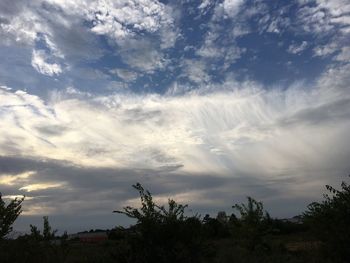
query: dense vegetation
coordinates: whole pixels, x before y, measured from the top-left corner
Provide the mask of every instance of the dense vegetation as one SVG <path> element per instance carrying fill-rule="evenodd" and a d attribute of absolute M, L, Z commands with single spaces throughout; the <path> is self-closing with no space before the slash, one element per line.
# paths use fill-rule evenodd
<path fill-rule="evenodd" d="M 117 227 L 108 231 L 108 239 L 97 243 L 86 243 L 72 239 L 68 240 L 68 235 L 56 236 L 56 231 L 51 228 L 48 217 L 44 217 L 43 229 L 42 234 L 36 226 L 30 225 L 30 233 L 14 240 L 5 238 L 12 230 L 11 226 L 21 212 L 22 199 L 12 200 L 7 206 L 0 196 L 0 262 L 118 262 L 122 263 L 155 262 L 159 263 L 166 262 L 221 262 L 350 262 L 349 250 L 350 246 L 350 186 L 343 182 L 340 190 L 326 185 L 329 194 L 324 196 L 324 201 L 311 203 L 303 214 L 292 221 L 271 218 L 261 203 L 248 196 L 246 204 L 233 204 L 233 214 L 229 215 L 222 211 L 214 218 L 208 215 L 202 217 L 198 215 L 187 217 L 185 212 L 187 205 L 179 204 L 170 198 L 166 207 L 155 203 L 150 192 L 146 190 L 139 184 L 132 186 L 139 192 L 141 204 L 140 209 L 128 206 L 117 212 L 137 220 L 135 225 L 128 228 Z"/>

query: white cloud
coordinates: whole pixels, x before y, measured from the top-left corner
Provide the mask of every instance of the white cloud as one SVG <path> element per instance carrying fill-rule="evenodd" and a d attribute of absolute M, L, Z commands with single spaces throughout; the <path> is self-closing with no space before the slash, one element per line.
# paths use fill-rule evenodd
<path fill-rule="evenodd" d="M 195 52 L 200 56 L 208 58 L 222 57 L 223 56 L 222 52 L 225 51 L 221 49 L 221 46 L 216 45 L 215 42 L 219 37 L 219 34 L 215 32 L 215 29 L 208 32 L 205 38 L 205 40 L 203 44 L 200 49 L 199 49 Z"/>
<path fill-rule="evenodd" d="M 160 31 L 161 40 L 160 47 L 162 50 L 165 49 L 169 48 L 174 47 L 175 44 L 180 35 L 181 35 L 178 29 L 174 28 L 172 29 L 166 28 L 168 27 L 163 27 Z"/>
<path fill-rule="evenodd" d="M 81 0 L 77 1 L 61 0 L 47 0 L 50 4 L 61 7 L 67 14 L 79 16 L 92 23 L 91 31 L 100 35 L 105 35 L 117 43 L 126 38 L 132 37 L 140 31 L 144 31 L 150 33 L 155 33 L 166 27 L 167 31 L 174 30 L 173 25 L 174 21 L 172 15 L 172 9 L 156 0 L 142 0 L 144 1 L 128 0 L 115 1 L 107 0 L 97 0 L 91 1 Z"/>
<path fill-rule="evenodd" d="M 87 96 L 77 93 L 72 98 L 63 91 L 55 93 L 52 99 L 46 102 L 36 96 L 23 92 L 0 88 L 0 156 L 24 156 L 37 160 L 55 160 L 54 165 L 42 161 L 35 163 L 34 167 L 44 167 L 35 174 L 21 173 L 1 174 L 0 180 L 7 186 L 41 195 L 46 195 L 55 192 L 57 198 L 65 196 L 64 202 L 35 199 L 29 201 L 27 214 L 67 213 L 69 207 L 84 209 L 96 204 L 80 201 L 75 204 L 69 191 L 65 195 L 60 192 L 67 188 L 77 191 L 90 180 L 80 180 L 77 169 L 82 169 L 91 176 L 97 167 L 103 170 L 112 169 L 107 176 L 96 172 L 99 184 L 121 175 L 111 176 L 119 169 L 148 173 L 152 171 L 165 171 L 166 175 L 149 177 L 162 185 L 163 180 L 183 180 L 182 176 L 187 175 L 201 182 L 208 174 L 219 180 L 225 178 L 231 182 L 253 180 L 249 185 L 260 185 L 273 189 L 263 197 L 268 200 L 302 198 L 313 199 L 318 197 L 324 184 L 331 183 L 334 178 L 347 172 L 350 146 L 348 136 L 350 125 L 349 65 L 341 68 L 331 68 L 310 88 L 301 83 L 282 89 L 272 88 L 268 90 L 251 81 L 240 83 L 228 79 L 222 86 L 203 87 L 199 90 L 176 96 L 140 95 L 131 94 L 102 96 Z M 198 205 L 219 206 L 222 200 L 232 200 L 232 185 L 224 184 L 210 190 L 174 188 L 171 195 L 183 202 Z M 111 196 L 103 184 L 96 193 L 100 195 L 105 205 L 111 206 Z M 67 172 L 67 167 L 55 166 L 60 162 L 69 162 L 71 172 Z M 238 186 L 234 193 L 242 195 L 248 194 Z M 49 169 L 50 165 L 59 170 L 56 175 Z M 84 196 L 85 200 L 96 200 L 95 196 Z M 134 175 L 127 175 L 131 183 L 135 181 Z M 165 195 L 161 194 L 158 199 L 164 201 Z M 5 194 L 20 194 L 16 191 Z"/>
<path fill-rule="evenodd" d="M 20 182 L 27 181 L 31 175 L 32 177 L 32 175 L 36 173 L 32 171 L 28 171 L 30 172 L 25 172 L 20 174 L 14 175 L 0 175 L 0 184 L 5 185 L 11 185 L 18 184 L 18 182 Z"/>
<path fill-rule="evenodd" d="M 6 86 L 0 86 L 1 89 L 9 91 L 12 90 L 12 89 Z"/>
<path fill-rule="evenodd" d="M 120 78 L 125 81 L 127 82 L 131 82 L 137 79 L 138 78 L 138 74 L 136 72 L 125 69 L 115 68 L 117 69 L 114 69 L 110 70 L 110 73 L 115 74 Z"/>
<path fill-rule="evenodd" d="M 209 68 L 212 63 L 210 60 L 213 59 L 221 59 L 220 66 L 225 70 L 238 59 L 239 59 L 246 50 L 245 48 L 240 48 L 234 39 L 242 34 L 245 34 L 245 32 L 233 32 L 235 31 L 230 32 L 232 36 L 227 42 L 226 45 L 223 46 L 221 42 L 220 33 L 221 28 L 213 22 L 209 31 L 205 37 L 204 42 L 200 48 L 196 50 L 196 54 L 202 58 L 208 61 L 203 60 L 201 63 L 207 62 L 206 68 L 207 67 Z M 202 67 L 198 67 L 197 71 L 205 68 Z M 238 35 L 233 35 L 236 33 Z"/>
<path fill-rule="evenodd" d="M 176 202 L 183 204 L 187 204 L 189 201 L 194 202 L 198 205 L 207 205 L 205 206 L 212 205 L 219 206 L 222 201 L 218 198 L 208 198 L 208 196 L 206 196 L 206 191 L 204 190 L 196 190 L 198 191 L 193 190 L 195 191 L 178 193 L 172 196 L 171 195 L 171 199 L 176 200 Z M 158 204 L 167 205 L 169 198 L 168 194 L 159 195 L 153 196 L 153 200 Z M 125 201 L 125 205 L 136 207 L 140 207 L 140 199 L 138 198 L 134 198 Z"/>
<path fill-rule="evenodd" d="M 340 50 L 340 53 L 334 58 L 338 61 L 343 61 L 349 63 L 350 61 L 350 47 L 348 46 L 344 47 L 343 46 Z"/>
<path fill-rule="evenodd" d="M 316 1 L 320 8 L 323 8 L 328 9 L 332 16 L 340 16 L 342 15 L 350 12 L 350 3 L 346 0 L 316 0 Z"/>
<path fill-rule="evenodd" d="M 165 6 L 157 1 L 149 0 L 147 1 L 122 1 L 116 2 L 108 1 L 100 2 L 102 1 L 97 1 L 90 12 L 94 12 L 95 19 L 93 20 L 95 24 L 92 28 L 92 31 L 101 34 L 108 34 L 118 42 L 118 38 L 122 38 L 129 34 L 132 34 L 134 30 L 144 30 L 152 33 L 160 29 L 161 25 L 173 23 L 172 18 Z"/>
<path fill-rule="evenodd" d="M 178 32 L 174 25 L 173 10 L 168 6 L 154 0 L 148 0 L 144 1 L 122 1 L 118 2 L 108 1 L 96 1 L 87 8 L 87 18 L 93 23 L 92 32 L 106 36 L 120 47 L 120 53 L 124 61 L 128 65 L 146 73 L 152 73 L 157 69 L 161 69 L 165 67 L 167 63 L 161 50 L 173 47 L 178 37 Z M 148 40 L 147 36 L 142 36 L 144 33 L 153 34 L 159 38 L 156 42 L 154 38 Z M 140 35 L 139 31 L 144 31 Z"/>
<path fill-rule="evenodd" d="M 346 25 L 349 26 L 350 24 L 350 16 L 339 16 L 341 17 L 337 17 L 331 18 L 331 22 L 333 23 Z"/>
<path fill-rule="evenodd" d="M 339 67 L 333 66 L 329 67 L 322 75 L 317 81 L 318 81 L 318 85 L 322 91 L 325 95 L 326 96 L 333 97 L 335 96 L 339 98 L 343 97 L 345 98 L 350 95 L 349 94 L 350 73 L 350 63 L 347 64 Z"/>
<path fill-rule="evenodd" d="M 48 57 L 44 50 L 33 50 L 32 59 L 31 65 L 32 63 L 32 65 L 39 73 L 50 76 L 59 75 L 62 73 L 62 69 L 60 65 L 56 63 L 47 63 Z"/>
<path fill-rule="evenodd" d="M 12 41 L 17 42 L 21 44 L 27 44 L 32 45 L 37 37 L 37 33 L 46 29 L 41 23 L 40 18 L 35 12 L 28 8 L 23 10 L 20 15 L 16 15 L 9 17 L 4 21 L 0 21 L 0 36 L 2 36 L 1 42 L 7 42 L 7 44 L 11 44 Z"/>
<path fill-rule="evenodd" d="M 210 77 L 206 71 L 207 71 L 206 67 L 206 63 L 204 61 L 196 60 L 184 60 L 182 65 L 183 71 L 183 75 L 187 77 L 191 81 L 197 84 L 206 83 L 210 82 Z"/>
<path fill-rule="evenodd" d="M 294 54 L 298 54 L 302 52 L 306 49 L 308 45 L 307 41 L 303 41 L 302 43 L 298 45 L 299 44 L 291 44 L 288 48 L 288 52 Z"/>
<path fill-rule="evenodd" d="M 154 73 L 156 70 L 165 68 L 169 62 L 169 60 L 165 59 L 163 52 L 156 48 L 153 42 L 147 40 L 139 39 L 131 39 L 124 42 L 123 47 L 119 53 L 122 58 L 130 67 L 140 71 L 143 73 Z"/>
<path fill-rule="evenodd" d="M 204 9 L 210 5 L 210 0 L 202 0 L 201 4 L 197 7 L 200 9 Z"/>
<path fill-rule="evenodd" d="M 323 46 L 318 46 L 313 49 L 315 56 L 320 56 L 322 57 L 330 55 L 334 53 L 339 50 L 338 44 L 334 42 L 332 42 L 328 44 Z"/>
<path fill-rule="evenodd" d="M 328 33 L 333 30 L 337 27 L 346 25 L 350 25 L 349 15 L 350 9 L 350 5 L 349 1 L 345 0 L 318 0 L 314 1 L 308 1 L 316 4 L 317 5 L 304 6 L 298 11 L 298 18 L 300 19 L 302 27 L 307 31 L 318 34 L 323 34 Z M 303 5 L 306 3 L 303 0 L 301 3 Z"/>
<path fill-rule="evenodd" d="M 64 59 L 65 55 L 62 52 L 52 40 L 48 35 L 44 35 L 43 38 L 48 48 L 51 52 L 53 56 Z"/>
<path fill-rule="evenodd" d="M 228 174 L 235 170 L 265 169 L 267 173 L 270 168 L 272 174 L 284 169 L 291 169 L 296 165 L 306 167 L 304 162 L 314 165 L 326 165 L 319 162 L 316 152 L 323 152 L 331 145 L 339 144 L 343 134 L 348 127 L 349 120 L 346 116 L 345 101 L 349 99 L 343 83 L 347 81 L 346 72 L 334 70 L 326 75 L 318 87 L 305 91 L 297 86 L 284 91 L 275 90 L 265 91 L 252 83 L 242 85 L 231 81 L 225 84 L 225 91 L 220 92 L 220 87 L 212 87 L 218 92 L 172 97 L 119 95 L 86 99 L 58 99 L 47 105 L 37 97 L 26 93 L 1 90 L 0 110 L 2 120 L 0 145 L 11 139 L 21 138 L 21 152 L 35 156 L 63 160 L 70 160 L 80 165 L 152 168 L 182 164 L 185 172 L 202 172 L 209 171 Z M 148 153 L 156 150 L 165 154 L 170 158 L 159 159 Z M 292 152 L 305 157 L 302 161 L 291 156 Z M 3 147 L 2 154 L 13 154 Z M 253 162 L 248 156 L 258 156 Z M 91 115 L 96 120 L 91 123 Z"/>
<path fill-rule="evenodd" d="M 315 56 L 323 57 L 336 54 L 334 52 L 341 50 L 345 43 L 349 42 L 350 32 L 350 18 L 349 14 L 350 10 L 350 3 L 346 0 L 318 0 L 314 1 L 299 1 L 301 7 L 298 11 L 297 16 L 297 21 L 301 29 L 320 38 L 329 39 L 326 43 L 319 44 L 316 40 L 315 45 L 314 49 L 313 49 Z M 341 51 L 342 54 L 334 58 L 336 60 L 343 60 L 343 56 L 346 59 L 346 55 Z"/>
<path fill-rule="evenodd" d="M 312 88 L 298 83 L 291 87 L 267 88 L 251 81 L 239 83 L 232 79 L 222 80 L 222 85 L 211 84 L 209 73 L 220 60 L 223 70 L 239 58 L 244 50 L 237 45 L 237 38 L 253 30 L 245 23 L 249 17 L 258 13 L 259 8 L 243 9 L 244 1 L 223 1 L 217 7 L 202 46 L 196 52 L 200 59 L 179 61 L 183 75 L 201 88 L 193 92 L 190 87 L 174 82 L 173 95 L 137 95 L 128 93 L 109 95 L 92 95 L 71 87 L 63 91 L 52 91 L 50 100 L 45 101 L 38 96 L 0 86 L 0 156 L 24 156 L 39 160 L 51 159 L 71 163 L 81 168 L 103 167 L 139 171 L 167 171 L 199 177 L 209 173 L 218 178 L 234 178 L 242 175 L 259 179 L 265 186 L 286 176 L 295 180 L 296 184 L 284 186 L 282 195 L 312 195 L 317 188 L 330 178 L 326 173 L 345 171 L 348 167 L 349 145 L 348 141 L 350 97 L 349 92 L 350 73 L 349 64 L 339 68 L 331 65 Z M 174 25 L 174 15 L 169 7 L 157 1 L 89 1 L 47 0 L 47 9 L 53 4 L 60 13 L 53 10 L 51 22 L 44 10 L 39 13 L 32 10 L 33 17 L 23 11 L 1 23 L 2 34 L 7 34 L 9 40 L 32 46 L 40 39 L 49 51 L 33 50 L 32 65 L 38 72 L 50 76 L 60 75 L 63 71 L 63 59 L 68 58 L 53 29 L 52 20 L 63 17 L 55 26 L 61 29 L 74 29 L 84 21 L 93 23 L 84 33 L 105 36 L 116 48 L 116 53 L 129 67 L 110 71 L 125 82 L 110 82 L 109 89 L 123 90 L 141 74 L 162 70 L 170 63 L 163 50 L 174 46 L 179 34 Z M 316 34 L 323 32 L 332 32 L 337 24 L 342 26 L 343 35 L 349 18 L 338 3 L 347 4 L 341 1 L 318 1 L 317 8 L 304 7 L 300 14 L 305 24 L 305 29 Z M 32 181 L 32 177 L 19 173 L 15 175 L 0 175 L 0 182 L 27 191 L 52 191 L 69 186 L 53 177 L 45 181 Z M 339 51 L 333 59 L 343 62 L 349 61 L 348 47 L 340 48 L 343 39 L 334 38 L 332 43 L 313 48 L 316 56 L 325 56 Z M 188 192 L 183 189 L 174 196 L 185 202 L 190 199 L 200 204 L 209 203 L 211 199 L 206 191 Z M 261 23 L 264 31 L 280 33 L 290 21 L 266 16 Z M 290 45 L 289 52 L 297 54 L 309 46 L 305 41 L 297 45 Z M 48 211 L 49 207 L 33 207 L 33 214 Z M 229 19 L 229 30 L 220 26 L 222 18 Z M 206 8 L 210 3 L 204 0 L 199 7 Z M 87 74 L 92 78 L 99 73 L 91 71 Z M 231 190 L 219 188 L 227 195 Z M 225 42 L 219 37 L 226 33 Z M 82 42 L 89 42 L 88 38 L 82 37 Z M 216 198 L 212 203 L 221 203 Z M 88 205 L 79 203 L 75 206 Z M 69 31 L 75 36 L 75 31 Z"/>
<path fill-rule="evenodd" d="M 213 64 L 213 60 L 218 60 L 214 63 L 219 63 L 219 67 L 221 71 L 225 71 L 230 65 L 236 62 L 247 49 L 238 46 L 236 39 L 250 32 L 250 30 L 246 20 L 249 16 L 247 13 L 239 14 L 244 3 L 244 0 L 226 0 L 221 3 L 215 5 L 214 14 L 213 14 L 208 24 L 208 28 L 202 44 L 195 52 L 202 59 L 201 63 L 207 62 L 206 68 L 210 68 Z M 223 19 L 229 19 L 229 30 L 223 26 Z M 204 1 L 200 7 L 202 9 L 208 5 Z M 195 71 L 200 71 L 204 67 L 200 67 Z"/>
<path fill-rule="evenodd" d="M 333 55 L 333 60 L 338 61 L 346 62 L 346 63 L 350 61 L 350 48 L 346 46 L 341 45 L 341 44 L 338 38 L 338 41 L 336 40 L 327 44 L 323 46 L 317 46 L 313 49 L 315 57 L 316 56 L 324 57 L 328 56 Z"/>
<path fill-rule="evenodd" d="M 298 17 L 300 21 L 301 27 L 307 32 L 313 33 L 316 34 L 326 34 L 330 32 L 330 31 L 334 29 L 334 25 L 330 24 L 330 18 L 324 10 L 318 7 L 309 7 L 308 6 L 301 8 L 298 12 Z"/>
<path fill-rule="evenodd" d="M 76 55 L 81 56 L 80 49 L 93 56 L 100 53 L 93 42 L 96 35 L 103 35 L 108 39 L 110 44 L 120 48 L 121 52 L 128 53 L 123 56 L 124 62 L 136 67 L 151 74 L 156 69 L 161 68 L 165 65 L 163 50 L 173 47 L 179 35 L 174 20 L 176 13 L 171 7 L 156 0 L 131 1 L 127 0 L 118 1 L 104 0 L 89 1 L 85 0 L 72 1 L 68 0 L 40 0 L 27 3 L 22 3 L 20 8 L 16 9 L 16 13 L 0 19 L 0 41 L 5 44 L 10 45 L 15 42 L 27 45 L 33 49 L 38 42 L 43 41 L 53 56 L 62 59 L 71 59 Z M 37 70 L 47 75 L 59 74 L 62 70 L 57 63 L 47 63 L 41 54 L 34 53 L 32 63 Z M 148 41 L 148 37 L 152 39 L 153 45 L 139 50 L 133 48 L 129 49 L 129 45 L 131 41 L 141 42 Z M 91 24 L 90 28 L 81 26 L 85 21 Z M 43 4 L 47 8 L 42 8 Z"/>
<path fill-rule="evenodd" d="M 239 11 L 241 7 L 244 2 L 244 0 L 225 0 L 221 5 L 220 3 L 220 7 L 222 7 L 226 16 L 230 17 L 234 17 Z"/>
<path fill-rule="evenodd" d="M 260 28 L 259 30 L 262 32 L 265 30 L 266 30 L 266 32 L 279 34 L 286 30 L 288 30 L 291 24 L 290 18 L 288 17 L 283 16 L 280 14 L 283 14 L 281 10 L 281 12 L 279 15 L 271 17 L 270 16 L 268 13 L 265 17 L 261 19 L 259 24 Z M 267 19 L 266 20 L 266 21 L 263 20 Z"/>
<path fill-rule="evenodd" d="M 232 33 L 233 38 L 237 38 L 247 34 L 251 32 L 250 31 L 247 25 L 237 25 L 233 28 Z"/>
<path fill-rule="evenodd" d="M 37 191 L 40 190 L 44 190 L 52 188 L 57 188 L 62 187 L 65 185 L 61 183 L 42 183 L 40 184 L 32 184 L 21 187 L 19 190 L 23 190 L 27 192 Z"/>

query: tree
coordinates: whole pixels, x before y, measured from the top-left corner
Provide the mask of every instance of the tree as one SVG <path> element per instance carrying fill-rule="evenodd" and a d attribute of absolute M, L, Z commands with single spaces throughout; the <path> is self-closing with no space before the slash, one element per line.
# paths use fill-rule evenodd
<path fill-rule="evenodd" d="M 170 199 L 168 201 L 168 209 L 163 206 L 157 205 L 153 200 L 151 193 L 147 190 L 145 190 L 139 182 L 132 187 L 139 192 L 141 203 L 141 207 L 140 209 L 127 206 L 122 209 L 124 210 L 117 210 L 112 212 L 123 214 L 131 218 L 136 219 L 138 224 L 143 223 L 149 222 L 160 223 L 168 221 L 181 220 L 187 219 L 184 215 L 184 210 L 189 206 L 186 205 L 177 204 L 174 200 Z"/>
<path fill-rule="evenodd" d="M 242 203 L 243 204 L 235 204 L 232 208 L 237 209 L 240 214 L 240 220 L 245 223 L 248 224 L 253 225 L 257 225 L 262 222 L 266 219 L 270 217 L 266 210 L 264 214 L 263 203 L 259 202 L 254 199 L 253 198 L 248 196 L 247 198 L 248 200 L 248 204 L 246 205 Z"/>
<path fill-rule="evenodd" d="M 234 220 L 234 216 L 232 216 L 232 220 L 234 228 L 233 231 L 234 231 L 233 235 L 237 237 L 242 246 L 246 247 L 249 250 L 255 250 L 258 248 L 262 248 L 266 249 L 267 247 L 263 239 L 264 235 L 266 235 L 269 231 L 269 223 L 271 219 L 268 213 L 264 211 L 263 204 L 250 197 L 247 197 L 248 201 L 247 205 L 243 203 L 235 205 L 231 207 L 238 211 L 240 216 L 238 220 Z"/>
<path fill-rule="evenodd" d="M 50 225 L 48 218 L 48 216 L 44 216 L 43 219 L 43 230 L 41 234 L 41 231 L 36 226 L 32 225 L 30 225 L 30 233 L 29 237 L 33 240 L 38 241 L 43 241 L 41 240 L 48 241 L 49 241 L 55 238 L 55 233 L 56 235 L 57 230 L 52 230 L 52 228 Z"/>
<path fill-rule="evenodd" d="M 114 212 L 122 214 L 137 220 L 136 226 L 132 228 L 135 232 L 127 234 L 126 239 L 131 248 L 129 252 L 130 258 L 125 262 L 155 262 L 159 263 L 166 262 L 199 262 L 199 258 L 202 254 L 201 231 L 201 223 L 198 217 L 194 216 L 190 217 L 185 216 L 185 209 L 188 206 L 180 204 L 169 198 L 167 207 L 155 203 L 150 192 L 144 189 L 140 183 L 138 183 L 132 186 L 139 192 L 141 204 L 141 208 L 136 208 L 128 206 Z"/>
<path fill-rule="evenodd" d="M 350 185 L 342 181 L 340 191 L 327 184 L 326 188 L 330 194 L 324 194 L 324 200 L 320 202 L 314 202 L 308 205 L 308 210 L 303 215 L 304 222 L 312 229 L 314 234 L 324 243 L 324 247 L 323 251 L 325 251 L 331 256 L 333 260 L 341 262 L 350 262 L 350 255 L 348 251 L 350 244 Z"/>
<path fill-rule="evenodd" d="M 229 230 L 229 222 L 228 218 L 229 218 L 224 211 L 219 211 L 216 217 L 217 218 L 211 218 L 209 214 L 205 215 L 202 221 L 203 227 L 203 234 L 204 234 L 206 238 L 213 239 L 227 238 L 230 235 Z"/>
<path fill-rule="evenodd" d="M 219 211 L 216 218 L 221 224 L 225 224 L 227 223 L 229 218 L 226 213 L 225 211 Z"/>
<path fill-rule="evenodd" d="M 48 241 L 54 238 L 57 231 L 58 230 L 52 230 L 51 226 L 50 225 L 48 220 L 48 216 L 44 216 L 43 219 L 44 220 L 43 225 L 43 236 L 44 240 Z"/>
<path fill-rule="evenodd" d="M 37 241 L 41 240 L 42 238 L 41 233 L 40 235 L 40 230 L 35 226 L 30 224 L 30 236 L 29 234 L 30 238 L 31 238 Z"/>
<path fill-rule="evenodd" d="M 12 226 L 15 221 L 22 211 L 22 203 L 25 197 L 20 198 L 16 198 L 10 201 L 10 202 L 7 206 L 2 198 L 2 194 L 0 192 L 0 239 L 2 239 L 13 230 Z"/>

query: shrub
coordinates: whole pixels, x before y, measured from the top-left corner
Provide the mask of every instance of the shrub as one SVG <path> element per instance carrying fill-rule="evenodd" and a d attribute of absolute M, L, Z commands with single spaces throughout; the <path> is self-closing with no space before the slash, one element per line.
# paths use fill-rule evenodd
<path fill-rule="evenodd" d="M 133 228 L 134 232 L 127 235 L 127 240 L 129 244 L 130 251 L 128 252 L 130 256 L 129 260 L 132 262 L 198 262 L 202 252 L 201 227 L 201 222 L 197 216 L 189 217 L 185 216 L 185 209 L 187 205 L 178 204 L 172 199 L 168 199 L 168 207 L 156 204 L 153 200 L 151 193 L 143 188 L 140 183 L 132 186 L 139 192 L 141 204 L 141 208 L 134 208 L 129 206 L 125 207 L 120 211 L 114 211 L 128 216 L 137 220 L 137 225 Z"/>
<path fill-rule="evenodd" d="M 336 261 L 343 262 L 350 262 L 350 256 L 349 252 L 350 244 L 350 186 L 344 182 L 342 182 L 340 191 L 326 184 L 326 188 L 331 194 L 324 194 L 324 200 L 320 202 L 314 202 L 309 205 L 307 210 L 303 215 L 304 222 L 311 228 L 313 232 L 320 240 L 324 242 L 324 251 Z"/>

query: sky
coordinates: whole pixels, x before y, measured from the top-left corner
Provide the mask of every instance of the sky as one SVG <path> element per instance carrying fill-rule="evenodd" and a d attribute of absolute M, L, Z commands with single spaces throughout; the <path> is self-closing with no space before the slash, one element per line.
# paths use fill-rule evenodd
<path fill-rule="evenodd" d="M 0 191 L 6 200 L 25 194 L 22 213 L 15 226 L 16 231 L 29 231 L 29 224 L 40 225 L 42 216 L 48 215 L 53 227 L 71 232 L 96 228 L 110 228 L 131 223 L 125 216 L 111 213 L 127 205 L 138 206 L 138 194 L 130 185 L 139 182 L 152 192 L 157 202 L 164 203 L 170 197 L 189 206 L 188 214 L 215 214 L 219 211 L 233 212 L 232 205 L 250 196 L 262 202 L 273 217 L 290 217 L 301 213 L 311 201 L 321 200 L 325 184 L 338 186 L 350 172 L 350 2 L 346 0 L 298 0 L 282 1 L 260 0 L 181 0 L 175 1 L 133 0 L 0 0 Z"/>

